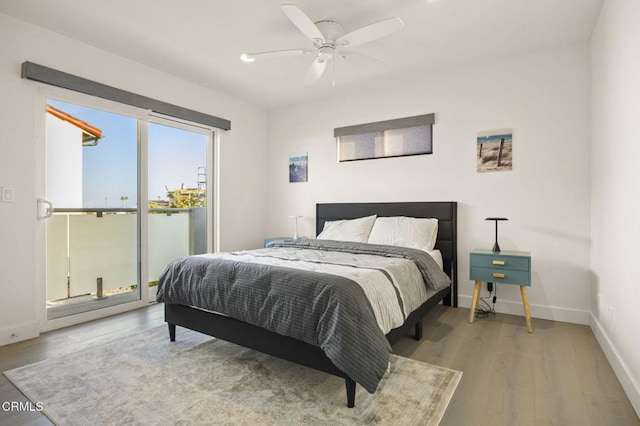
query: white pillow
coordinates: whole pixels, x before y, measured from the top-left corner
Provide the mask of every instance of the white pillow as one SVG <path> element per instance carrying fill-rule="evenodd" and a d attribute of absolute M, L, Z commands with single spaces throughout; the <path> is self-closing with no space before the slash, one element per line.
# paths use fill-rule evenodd
<path fill-rule="evenodd" d="M 375 222 L 369 236 L 368 243 L 377 244 L 399 246 L 413 248 L 425 251 L 430 251 L 434 248 L 436 241 L 438 229 L 438 220 L 431 218 L 423 218 L 401 217 L 378 217 Z"/>
<path fill-rule="evenodd" d="M 376 215 L 355 219 L 347 220 L 329 221 L 325 222 L 322 232 L 317 237 L 317 239 L 362 242 L 366 243 L 368 241 L 369 235 L 376 219 Z"/>

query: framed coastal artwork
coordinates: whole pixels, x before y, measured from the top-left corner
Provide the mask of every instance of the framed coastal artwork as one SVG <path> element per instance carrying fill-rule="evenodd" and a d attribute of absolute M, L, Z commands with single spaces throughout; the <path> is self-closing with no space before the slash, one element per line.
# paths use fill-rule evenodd
<path fill-rule="evenodd" d="M 289 157 L 289 183 L 300 182 L 308 182 L 308 157 L 307 153 L 302 153 L 300 154 L 294 154 Z"/>
<path fill-rule="evenodd" d="M 500 129 L 478 132 L 477 137 L 477 172 L 508 171 L 512 170 L 513 160 L 513 152 L 512 148 L 513 142 L 513 128 Z"/>

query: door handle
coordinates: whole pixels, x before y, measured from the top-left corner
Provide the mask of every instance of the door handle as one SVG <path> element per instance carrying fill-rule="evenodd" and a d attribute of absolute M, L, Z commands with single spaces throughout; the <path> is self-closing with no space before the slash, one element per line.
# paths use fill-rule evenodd
<path fill-rule="evenodd" d="M 54 206 L 52 202 L 43 198 L 37 198 L 37 220 L 45 220 L 53 216 Z M 44 214 L 41 214 L 43 205 L 45 206 L 44 210 Z"/>

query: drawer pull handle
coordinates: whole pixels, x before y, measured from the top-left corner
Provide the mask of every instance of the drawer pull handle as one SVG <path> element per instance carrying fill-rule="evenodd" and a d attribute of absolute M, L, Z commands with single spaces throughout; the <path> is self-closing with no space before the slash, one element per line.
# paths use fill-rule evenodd
<path fill-rule="evenodd" d="M 505 274 L 503 273 L 493 273 L 493 277 L 496 278 L 505 278 Z"/>
<path fill-rule="evenodd" d="M 492 263 L 494 265 L 500 265 L 504 266 L 505 265 L 505 261 L 503 260 L 493 260 Z"/>

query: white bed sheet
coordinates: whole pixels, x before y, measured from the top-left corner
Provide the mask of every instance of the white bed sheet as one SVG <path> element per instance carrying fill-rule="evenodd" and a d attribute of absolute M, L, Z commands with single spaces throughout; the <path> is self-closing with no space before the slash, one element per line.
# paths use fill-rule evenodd
<path fill-rule="evenodd" d="M 436 262 L 439 266 L 441 270 L 444 268 L 443 263 L 443 259 L 442 254 L 440 250 L 434 249 L 436 250 L 427 251 L 427 252 Z"/>

